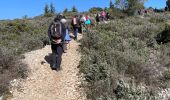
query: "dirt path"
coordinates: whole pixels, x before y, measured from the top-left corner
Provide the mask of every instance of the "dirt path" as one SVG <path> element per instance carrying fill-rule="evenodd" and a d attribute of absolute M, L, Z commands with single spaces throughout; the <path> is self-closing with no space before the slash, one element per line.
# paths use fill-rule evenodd
<path fill-rule="evenodd" d="M 26 54 L 25 53 L 25 58 L 24 62 L 28 64 L 28 65 L 31 70 L 31 72 L 29 76 L 26 80 L 22 81 L 20 85 L 22 87 L 18 90 L 19 89 L 14 89 L 11 91 L 14 97 L 10 100 L 85 100 L 85 94 L 84 96 L 83 91 L 84 90 L 79 87 L 81 79 L 78 74 L 79 70 L 77 67 L 79 65 L 80 57 L 81 56 L 77 50 L 79 46 L 78 47 L 79 43 L 78 43 L 73 40 L 72 40 L 70 44 L 70 47 L 67 52 L 63 54 L 62 69 L 61 71 L 57 72 L 54 70 L 52 71 L 49 64 L 50 60 L 50 55 L 51 51 L 50 46 L 46 46 L 46 47 L 40 50 L 33 51 Z M 78 37 L 81 38 L 81 36 Z"/>

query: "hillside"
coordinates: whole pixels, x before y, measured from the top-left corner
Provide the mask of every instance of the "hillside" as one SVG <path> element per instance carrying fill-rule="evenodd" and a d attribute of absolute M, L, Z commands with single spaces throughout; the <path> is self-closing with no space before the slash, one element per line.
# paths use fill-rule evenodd
<path fill-rule="evenodd" d="M 169 34 L 170 31 L 166 23 L 170 18 L 170 12 L 165 13 L 152 13 L 146 16 L 136 16 L 126 17 L 122 19 L 116 19 L 107 24 L 101 24 L 96 26 L 93 31 L 85 34 L 82 40 L 82 44 L 81 51 L 83 55 L 80 64 L 80 69 L 85 75 L 86 81 L 89 83 L 84 85 L 88 91 L 86 91 L 88 99 L 93 100 L 169 100 L 170 96 L 169 85 L 170 80 L 169 76 L 170 74 L 169 70 L 170 54 L 170 43 L 160 44 L 157 43 L 156 39 L 162 36 L 157 34 L 162 34 L 166 27 L 169 31 L 165 31 Z M 167 36 L 169 38 L 170 38 L 168 34 Z"/>
<path fill-rule="evenodd" d="M 43 99 L 76 100 L 80 100 L 84 99 L 85 94 L 82 95 L 82 88 L 86 93 L 88 100 L 161 100 L 168 100 L 170 97 L 170 73 L 169 69 L 170 55 L 170 43 L 161 44 L 163 43 L 158 44 L 155 37 L 165 31 L 166 23 L 170 18 L 170 12 L 164 12 L 162 13 L 152 13 L 145 16 L 128 16 L 124 15 L 120 17 L 116 17 L 106 23 L 101 23 L 95 26 L 91 31 L 83 33 L 82 39 L 80 40 L 81 44 L 72 40 L 70 48 L 67 53 L 63 55 L 63 62 L 62 64 L 63 70 L 59 72 L 52 71 L 49 66 L 48 53 L 51 53 L 49 45 L 43 48 L 43 42 L 48 41 L 47 30 L 49 25 L 53 19 L 53 17 L 44 17 L 40 16 L 32 19 L 26 19 L 7 21 L 1 21 L 0 24 L 0 46 L 1 46 L 0 51 L 0 73 L 0 82 L 0 96 L 5 94 L 5 97 L 10 97 L 13 95 L 13 100 L 24 99 L 28 100 L 36 98 Z M 82 74 L 83 72 L 83 77 L 78 77 Z M 77 50 L 80 45 L 79 52 Z M 82 87 L 78 87 L 81 83 Z M 84 97 L 80 99 L 81 95 Z M 60 95 L 58 91 L 60 91 Z"/>
<path fill-rule="evenodd" d="M 47 30 L 49 25 L 53 19 L 52 17 L 50 18 L 44 18 L 40 16 L 32 19 L 20 19 L 12 20 L 0 21 L 0 40 L 1 38 L 0 45 L 0 57 L 1 55 L 0 62 L 0 96 L 3 94 L 9 94 L 9 84 L 13 79 L 20 78 L 25 78 L 28 76 L 29 70 L 26 64 L 23 63 L 19 60 L 24 58 L 25 57 L 20 54 L 22 54 L 29 51 L 41 48 L 43 47 L 43 43 L 44 41 L 48 41 Z"/>

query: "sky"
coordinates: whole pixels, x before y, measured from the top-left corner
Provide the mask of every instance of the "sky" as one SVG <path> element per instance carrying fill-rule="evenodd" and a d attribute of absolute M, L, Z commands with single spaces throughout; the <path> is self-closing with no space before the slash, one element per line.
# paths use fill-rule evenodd
<path fill-rule="evenodd" d="M 9 19 L 21 18 L 26 15 L 29 17 L 32 17 L 37 16 L 43 14 L 43 10 L 46 3 L 47 4 L 53 3 L 55 7 L 57 12 L 61 12 L 66 8 L 68 8 L 70 11 L 73 6 L 76 6 L 79 12 L 80 11 L 87 11 L 89 8 L 94 7 L 100 7 L 104 8 L 105 7 L 109 7 L 109 4 L 110 0 L 1 0 L 0 7 L 0 20 Z M 145 3 L 145 7 L 162 8 L 164 8 L 166 4 L 166 0 L 149 0 Z M 114 4 L 114 0 L 112 0 L 113 2 Z"/>

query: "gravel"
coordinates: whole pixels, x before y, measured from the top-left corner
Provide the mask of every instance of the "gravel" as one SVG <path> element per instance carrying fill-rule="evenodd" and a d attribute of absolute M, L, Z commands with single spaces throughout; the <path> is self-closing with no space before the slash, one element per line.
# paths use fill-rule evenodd
<path fill-rule="evenodd" d="M 13 98 L 10 100 L 86 100 L 86 96 L 83 90 L 84 89 L 80 87 L 82 79 L 79 74 L 79 70 L 77 67 L 81 58 L 81 54 L 78 51 L 79 43 L 73 40 L 72 40 L 70 44 L 70 46 L 66 53 L 63 54 L 62 59 L 63 57 L 61 68 L 62 66 L 62 70 L 59 71 L 51 70 L 50 65 L 48 62 L 50 57 L 49 56 L 51 52 L 51 48 L 50 46 L 46 46 L 45 48 L 38 50 L 26 53 L 25 55 L 25 59 L 22 61 L 28 65 L 31 71 L 27 79 L 20 82 L 20 89 L 14 88 L 12 88 Z M 83 36 L 79 35 L 79 39 Z"/>

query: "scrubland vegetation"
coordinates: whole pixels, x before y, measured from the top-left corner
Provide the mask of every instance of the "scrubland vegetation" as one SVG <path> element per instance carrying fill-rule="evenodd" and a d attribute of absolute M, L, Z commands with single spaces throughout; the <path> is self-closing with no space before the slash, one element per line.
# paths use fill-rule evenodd
<path fill-rule="evenodd" d="M 142 18 L 136 16 L 127 17 L 123 19 L 116 19 L 106 24 L 101 24 L 95 27 L 93 31 L 85 34 L 81 42 L 81 50 L 83 54 L 82 59 L 80 63 L 80 70 L 84 73 L 86 82 L 85 81 L 84 85 L 87 89 L 88 98 L 94 100 L 118 100 L 116 99 L 125 100 L 160 100 L 169 98 L 167 97 L 161 97 L 160 91 L 166 91 L 167 88 L 169 88 L 169 77 L 170 71 L 169 73 L 170 52 L 169 43 L 165 44 L 157 44 L 156 39 L 157 35 L 164 31 L 166 26 L 165 22 L 170 18 L 170 13 L 155 13 L 154 15 L 150 14 L 148 17 Z M 162 95 L 165 95 L 169 93 L 169 90 Z"/>
<path fill-rule="evenodd" d="M 168 99 L 170 92 L 169 86 L 170 82 L 170 43 L 166 43 L 164 44 L 160 43 L 158 44 L 156 40 L 158 38 L 156 34 L 160 34 L 166 29 L 169 34 L 170 28 L 168 24 L 166 24 L 170 18 L 170 13 L 168 12 L 158 13 L 152 12 L 143 17 L 139 16 L 133 16 L 134 12 L 138 9 L 143 8 L 143 6 L 137 3 L 135 1 L 137 0 L 130 0 L 137 4 L 141 6 L 136 7 L 130 6 L 125 12 L 124 10 L 115 8 L 111 1 L 110 4 L 110 8 L 105 8 L 110 14 L 111 20 L 107 24 L 105 23 L 99 24 L 94 27 L 94 29 L 89 32 L 83 33 L 83 37 L 81 41 L 80 52 L 81 50 L 82 58 L 80 64 L 80 73 L 83 73 L 85 80 L 82 84 L 85 88 L 87 95 L 88 100 L 159 100 Z M 33 50 L 38 49 L 43 47 L 43 43 L 46 41 L 48 42 L 47 30 L 49 25 L 53 19 L 55 15 L 54 13 L 55 11 L 52 4 L 50 6 L 54 10 L 49 10 L 49 5 L 46 5 L 44 11 L 44 15 L 29 19 L 27 18 L 12 20 L 0 21 L 0 66 L 0 88 L 0 96 L 4 94 L 9 92 L 9 82 L 16 78 L 26 78 L 28 74 L 29 70 L 26 65 L 19 60 L 24 58 L 23 53 Z M 74 11 L 68 11 L 68 9 L 63 10 L 67 18 L 78 12 L 74 6 Z M 91 8 L 88 13 L 92 15 L 97 12 L 101 11 L 101 8 Z M 168 8 L 169 7 L 169 3 L 167 3 Z M 119 5 L 119 2 L 116 3 Z"/>
<path fill-rule="evenodd" d="M 0 94 L 3 94 L 5 90 L 5 92 L 9 89 L 8 86 L 10 81 L 16 78 L 26 78 L 29 70 L 27 67 L 28 66 L 24 64 L 18 59 L 23 59 L 24 57 L 22 54 L 26 52 L 40 48 L 44 47 L 43 46 L 43 42 L 48 40 L 47 32 L 48 26 L 51 22 L 54 19 L 51 17 L 47 18 L 43 17 L 37 17 L 33 19 L 18 19 L 14 20 L 0 21 L 0 40 L 1 38 L 0 45 L 0 69 Z"/>

